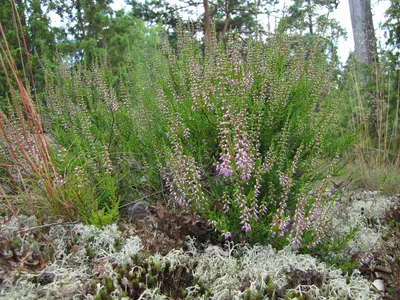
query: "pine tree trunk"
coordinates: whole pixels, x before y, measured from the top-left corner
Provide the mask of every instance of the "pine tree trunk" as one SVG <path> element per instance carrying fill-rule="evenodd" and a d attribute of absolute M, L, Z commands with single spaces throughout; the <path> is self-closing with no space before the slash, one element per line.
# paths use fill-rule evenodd
<path fill-rule="evenodd" d="M 222 33 L 222 37 L 225 38 L 226 33 L 228 30 L 230 19 L 231 13 L 229 5 L 229 1 L 227 0 L 225 2 L 225 19 L 223 28 Z"/>
<path fill-rule="evenodd" d="M 351 17 L 352 25 L 355 47 L 355 54 L 358 61 L 371 67 L 376 61 L 376 41 L 373 24 L 370 0 L 349 0 L 350 11 Z"/>
<path fill-rule="evenodd" d="M 208 0 L 203 0 L 204 10 L 204 32 L 206 44 L 207 46 L 211 41 L 211 23 L 210 10 Z"/>
<path fill-rule="evenodd" d="M 349 0 L 350 11 L 352 24 L 355 48 L 355 55 L 358 62 L 357 66 L 357 70 L 361 87 L 374 87 L 376 84 L 376 76 L 375 72 L 377 65 L 377 49 L 372 17 L 371 6 L 370 0 Z M 369 113 L 370 117 L 368 125 L 373 132 L 380 133 L 380 122 L 381 108 L 378 94 L 371 92 L 371 90 L 367 88 L 363 92 L 362 98 L 366 101 L 371 103 L 370 111 Z"/>

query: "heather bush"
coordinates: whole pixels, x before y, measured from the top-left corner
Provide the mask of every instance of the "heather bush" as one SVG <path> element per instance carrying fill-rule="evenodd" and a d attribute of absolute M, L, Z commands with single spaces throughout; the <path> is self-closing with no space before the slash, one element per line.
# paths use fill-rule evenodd
<path fill-rule="evenodd" d="M 88 224 L 93 224 L 100 227 L 113 223 L 119 218 L 121 207 L 143 198 L 159 193 L 158 183 L 157 164 L 153 150 L 148 144 L 155 144 L 154 138 L 148 132 L 143 115 L 137 102 L 133 81 L 141 75 L 139 60 L 151 60 L 151 54 L 157 43 L 152 33 L 143 38 L 144 43 L 140 46 L 133 45 L 122 54 L 127 63 L 123 66 L 111 66 L 106 52 L 93 57 L 94 61 L 89 67 L 86 62 L 72 62 L 61 58 L 55 65 L 43 60 L 45 83 L 41 108 L 45 130 L 54 140 L 52 149 L 57 169 L 63 181 L 62 188 L 67 198 L 71 200 L 81 219 Z"/>
<path fill-rule="evenodd" d="M 136 113 L 128 97 L 129 90 L 128 83 L 118 85 L 105 59 L 89 69 L 80 64 L 70 68 L 66 65 L 61 63 L 54 69 L 46 68 L 46 75 L 45 104 L 43 111 L 47 122 L 46 126 L 53 136 L 59 146 L 56 157 L 58 165 L 58 169 L 63 170 L 66 181 L 65 188 L 69 196 L 74 200 L 80 216 L 86 223 L 102 226 L 115 222 L 119 217 L 119 206 L 122 198 L 137 196 L 135 188 L 140 182 L 143 172 L 141 163 L 137 162 L 143 153 L 136 153 L 140 148 L 135 128 L 135 117 Z"/>
<path fill-rule="evenodd" d="M 159 141 L 154 151 L 159 154 L 159 162 L 170 199 L 179 205 L 195 212 L 208 220 L 209 224 L 225 238 L 243 239 L 252 242 L 263 241 L 281 247 L 292 241 L 294 248 L 315 246 L 325 237 L 326 231 L 325 213 L 328 196 L 324 193 L 330 178 L 335 171 L 339 155 L 348 143 L 348 139 L 337 135 L 338 107 L 341 97 L 331 80 L 331 67 L 324 53 L 323 40 L 305 49 L 297 38 L 281 32 L 269 36 L 266 41 L 240 41 L 231 35 L 226 42 L 210 40 L 203 51 L 200 43 L 189 33 L 182 30 L 179 35 L 177 50 L 171 49 L 166 38 L 162 37 L 160 54 L 151 68 L 147 79 L 151 87 L 145 95 L 138 95 L 138 99 L 143 105 L 146 112 L 158 124 L 153 130 L 155 136 L 165 135 L 164 142 Z"/>
<path fill-rule="evenodd" d="M 323 41 L 304 47 L 299 38 L 282 32 L 269 35 L 266 41 L 240 41 L 233 36 L 225 41 L 210 40 L 205 47 L 188 31 L 180 30 L 177 49 L 171 49 L 166 36 L 161 35 L 159 49 L 150 46 L 140 61 L 131 61 L 117 72 L 109 66 L 107 56 L 99 56 L 90 69 L 83 63 L 70 64 L 60 61 L 57 67 L 44 65 L 46 82 L 41 110 L 45 131 L 55 139 L 49 151 L 54 153 L 54 167 L 63 197 L 86 223 L 105 226 L 119 219 L 121 205 L 159 194 L 208 220 L 209 224 L 225 238 L 232 238 L 255 242 L 260 241 L 282 247 L 291 241 L 295 248 L 316 246 L 326 234 L 325 211 L 329 198 L 324 192 L 335 169 L 340 152 L 347 146 L 349 140 L 336 134 L 338 107 L 341 97 L 331 80 L 331 65 L 324 52 Z"/>

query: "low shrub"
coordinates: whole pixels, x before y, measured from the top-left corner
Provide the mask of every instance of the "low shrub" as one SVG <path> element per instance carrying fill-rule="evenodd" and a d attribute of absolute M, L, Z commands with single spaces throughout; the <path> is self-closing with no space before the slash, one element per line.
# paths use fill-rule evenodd
<path fill-rule="evenodd" d="M 209 221 L 210 225 L 226 239 L 232 238 L 255 242 L 266 242 L 282 248 L 290 239 L 295 248 L 312 247 L 320 243 L 326 233 L 325 212 L 329 198 L 324 193 L 331 177 L 336 171 L 340 154 L 350 143 L 350 138 L 337 134 L 338 110 L 341 96 L 331 79 L 331 67 L 326 57 L 321 40 L 306 49 L 298 38 L 281 32 L 270 35 L 266 42 L 249 40 L 244 43 L 232 36 L 225 42 L 213 39 L 203 52 L 200 42 L 182 29 L 176 51 L 169 46 L 166 37 L 162 38 L 161 53 L 149 72 L 147 85 L 152 87 L 144 96 L 138 95 L 138 101 L 144 104 L 145 112 L 158 122 L 153 135 L 164 136 L 164 142 L 159 141 L 154 152 L 159 154 L 158 159 L 170 199 L 179 205 L 195 212 Z"/>

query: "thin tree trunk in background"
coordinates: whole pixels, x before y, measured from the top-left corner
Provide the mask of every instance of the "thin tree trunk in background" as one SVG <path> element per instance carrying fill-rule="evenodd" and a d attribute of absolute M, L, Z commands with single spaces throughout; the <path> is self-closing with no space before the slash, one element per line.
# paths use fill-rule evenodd
<path fill-rule="evenodd" d="M 204 32 L 207 48 L 211 40 L 211 27 L 210 10 L 208 0 L 203 0 L 204 10 Z"/>
<path fill-rule="evenodd" d="M 308 5 L 308 9 L 309 9 L 308 15 L 309 27 L 309 31 L 310 35 L 311 35 L 315 34 L 313 32 L 313 27 L 312 14 L 310 10 L 311 6 L 311 0 L 309 0 L 307 1 Z"/>
<path fill-rule="evenodd" d="M 355 54 L 358 61 L 369 66 L 371 66 L 375 63 L 376 59 L 376 41 L 372 17 L 371 6 L 370 0 L 349 0 L 349 4 L 351 17 L 354 40 L 355 46 Z"/>
<path fill-rule="evenodd" d="M 372 17 L 371 5 L 370 0 L 349 0 L 349 4 L 352 24 L 355 48 L 355 55 L 358 62 L 357 66 L 357 70 L 361 87 L 376 87 L 377 81 L 376 69 L 377 67 L 377 50 L 376 41 Z M 382 131 L 381 124 L 382 126 L 380 98 L 378 89 L 375 89 L 375 94 L 369 89 L 365 89 L 362 97 L 363 101 L 372 102 L 369 114 L 370 116 L 367 126 L 376 132 L 380 144 L 380 142 Z"/>
<path fill-rule="evenodd" d="M 228 30 L 230 19 L 231 13 L 229 5 L 229 1 L 227 0 L 225 2 L 225 19 L 222 33 L 222 37 L 224 38 L 226 33 Z"/>

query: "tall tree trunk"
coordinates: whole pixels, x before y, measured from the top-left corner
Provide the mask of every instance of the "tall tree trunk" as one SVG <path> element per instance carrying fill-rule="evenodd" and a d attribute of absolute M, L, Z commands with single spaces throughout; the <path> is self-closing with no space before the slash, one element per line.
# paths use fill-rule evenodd
<path fill-rule="evenodd" d="M 210 10 L 208 0 L 203 0 L 204 10 L 204 32 L 206 44 L 207 49 L 209 45 L 210 42 L 211 44 L 211 23 Z"/>
<path fill-rule="evenodd" d="M 355 54 L 358 62 L 357 67 L 358 74 L 361 86 L 366 87 L 369 85 L 374 86 L 376 82 L 375 70 L 377 59 L 377 49 L 372 17 L 371 6 L 370 0 L 349 0 L 350 11 L 352 24 L 355 47 Z M 369 101 L 372 103 L 368 125 L 379 137 L 381 133 L 381 123 L 380 119 L 381 113 L 381 107 L 378 93 L 373 93 L 367 88 L 362 96 L 365 101 Z"/>
<path fill-rule="evenodd" d="M 225 38 L 226 33 L 228 30 L 230 19 L 231 13 L 229 5 L 229 1 L 227 0 L 225 2 L 225 19 L 223 28 L 222 33 L 222 37 Z"/>
<path fill-rule="evenodd" d="M 376 41 L 373 24 L 370 0 L 349 0 L 350 11 L 352 24 L 353 33 L 355 45 L 355 51 L 356 57 L 358 61 L 369 66 L 371 66 L 375 63 L 376 59 Z"/>
<path fill-rule="evenodd" d="M 312 17 L 311 4 L 311 0 L 309 0 L 307 1 L 308 5 L 308 17 L 309 25 L 308 23 L 309 28 L 309 32 L 311 36 L 312 35 L 314 34 L 313 31 L 313 22 Z"/>

